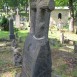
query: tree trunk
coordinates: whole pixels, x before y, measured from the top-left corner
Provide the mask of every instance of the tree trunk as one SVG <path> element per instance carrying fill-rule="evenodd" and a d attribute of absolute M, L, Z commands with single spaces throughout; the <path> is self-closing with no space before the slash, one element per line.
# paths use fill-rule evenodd
<path fill-rule="evenodd" d="M 73 4 L 73 0 L 69 0 L 69 3 L 70 15 L 69 27 L 69 31 L 72 32 L 74 31 L 74 15 Z"/>
<path fill-rule="evenodd" d="M 25 6 L 26 14 L 27 14 L 28 3 L 27 5 L 27 2 Z"/>

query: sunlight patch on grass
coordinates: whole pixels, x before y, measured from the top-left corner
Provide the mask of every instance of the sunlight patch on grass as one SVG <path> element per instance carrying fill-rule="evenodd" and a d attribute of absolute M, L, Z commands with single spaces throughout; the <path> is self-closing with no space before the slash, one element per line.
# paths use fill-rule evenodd
<path fill-rule="evenodd" d="M 60 47 L 59 50 L 62 51 L 69 52 L 73 52 L 74 50 L 74 46 L 67 46 L 63 47 Z"/>
<path fill-rule="evenodd" d="M 65 32 L 64 34 L 66 38 L 74 41 L 77 41 L 77 34 L 72 33 L 68 32 Z"/>
<path fill-rule="evenodd" d="M 70 40 L 77 41 L 77 34 L 66 31 L 64 31 L 64 36 L 65 38 Z M 49 38 L 55 38 L 59 40 L 60 38 L 60 36 L 61 32 L 54 29 L 51 29 L 51 32 L 49 29 Z"/>
<path fill-rule="evenodd" d="M 12 70 L 14 71 L 2 73 L 1 76 L 2 77 L 15 77 L 15 75 L 16 71 Z"/>
<path fill-rule="evenodd" d="M 73 50 L 74 48 L 74 46 L 65 46 L 68 47 L 68 48 Z"/>
<path fill-rule="evenodd" d="M 0 47 L 5 46 L 7 45 L 4 43 L 0 43 Z"/>
<path fill-rule="evenodd" d="M 18 32 L 24 33 L 28 33 L 30 31 L 26 30 L 19 30 Z"/>

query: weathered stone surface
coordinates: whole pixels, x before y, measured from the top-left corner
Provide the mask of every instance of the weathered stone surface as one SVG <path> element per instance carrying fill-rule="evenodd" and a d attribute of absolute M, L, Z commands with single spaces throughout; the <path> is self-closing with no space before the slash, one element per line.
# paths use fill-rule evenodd
<path fill-rule="evenodd" d="M 55 6 L 54 5 L 54 0 L 31 0 L 31 8 L 33 8 L 33 9 L 38 7 L 39 8 L 44 9 L 48 8 L 47 9 L 53 10 Z"/>
<path fill-rule="evenodd" d="M 15 40 L 12 40 L 11 45 L 11 49 L 13 52 L 13 62 L 14 66 L 17 66 L 18 67 L 22 65 L 22 59 L 21 50 L 22 52 L 21 48 L 18 47 L 18 43 L 17 40 L 13 39 Z"/>
<path fill-rule="evenodd" d="M 31 27 L 31 33 L 33 33 L 33 34 L 35 33 L 42 30 L 42 29 L 45 29 L 45 31 L 48 31 L 49 20 L 50 20 L 50 12 L 54 9 L 54 1 L 53 0 L 31 0 L 31 15 L 30 16 L 31 16 L 31 24 L 30 24 L 30 27 Z M 44 3 L 45 4 L 46 2 L 47 1 L 48 5 L 45 6 L 48 6 L 45 8 L 45 7 L 42 7 Z M 43 3 L 42 5 L 40 5 L 41 4 L 41 1 Z M 51 9 L 48 7 L 51 6 Z M 40 30 L 38 30 L 40 28 Z M 44 34 L 44 31 L 43 31 Z M 44 27 L 46 27 L 44 28 Z M 36 32 L 35 31 L 36 30 Z M 40 32 L 42 34 L 41 32 Z M 37 29 L 36 29 L 37 28 Z M 38 30 L 38 31 L 37 30 Z M 48 34 L 48 33 L 47 34 Z"/>
<path fill-rule="evenodd" d="M 22 61 L 21 49 L 19 48 L 11 47 L 11 48 L 13 52 L 13 61 L 14 65 L 19 67 L 20 65 L 21 67 Z"/>
<path fill-rule="evenodd" d="M 25 49 L 23 55 L 23 66 L 22 64 L 23 68 L 22 66 L 23 70 L 22 73 L 22 77 L 51 77 L 51 53 L 49 45 L 49 42 L 44 39 L 40 40 L 35 39 L 32 35 L 29 35 L 26 40 L 25 45 Z"/>
<path fill-rule="evenodd" d="M 26 39 L 24 48 L 23 53 L 23 59 L 22 72 L 20 77 L 51 77 L 51 64 L 52 66 L 51 57 L 51 53 L 49 45 L 48 36 L 49 22 L 50 18 L 50 14 L 51 12 L 54 8 L 54 1 L 52 0 L 31 0 L 31 23 L 30 25 L 31 29 L 30 33 Z"/>

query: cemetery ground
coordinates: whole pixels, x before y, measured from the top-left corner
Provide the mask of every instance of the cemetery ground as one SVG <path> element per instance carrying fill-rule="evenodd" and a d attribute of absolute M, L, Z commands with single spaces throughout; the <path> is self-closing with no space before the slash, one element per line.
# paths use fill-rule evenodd
<path fill-rule="evenodd" d="M 74 52 L 74 48 L 73 41 L 77 41 L 77 35 L 74 33 L 67 32 L 69 31 L 66 29 L 64 29 L 64 36 L 67 41 L 63 44 L 60 43 L 60 31 L 56 31 L 58 30 L 54 27 L 50 30 L 52 31 L 49 30 L 49 38 L 50 46 L 52 53 L 52 77 L 77 77 L 77 53 Z M 8 41 L 9 37 L 8 34 L 9 36 L 9 32 L 4 31 L 0 31 L 0 77 L 15 77 L 15 74 L 18 72 L 20 72 L 21 68 L 17 67 L 16 68 L 13 64 L 13 52 L 11 50 L 11 46 L 10 46 L 11 44 L 10 43 L 12 42 Z M 19 35 L 18 40 L 20 36 L 22 38 L 22 42 L 18 44 L 20 45 L 19 46 L 23 51 L 23 48 L 26 35 L 27 37 L 28 31 L 27 30 L 23 31 L 18 31 L 18 37 Z"/>

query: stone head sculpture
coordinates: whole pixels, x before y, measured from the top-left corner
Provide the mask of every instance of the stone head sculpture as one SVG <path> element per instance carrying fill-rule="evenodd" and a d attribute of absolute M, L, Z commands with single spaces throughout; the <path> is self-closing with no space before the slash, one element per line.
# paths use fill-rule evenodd
<path fill-rule="evenodd" d="M 31 15 L 31 23 L 30 25 L 31 29 L 30 33 L 26 39 L 24 48 L 23 57 L 22 70 L 21 77 L 51 77 L 51 64 L 52 66 L 51 57 L 51 51 L 49 46 L 48 35 L 49 22 L 50 18 L 50 14 L 51 12 L 54 8 L 54 0 L 31 0 L 30 7 L 31 5 L 30 15 L 31 13 L 30 17 Z"/>
<path fill-rule="evenodd" d="M 32 28 L 33 26 L 32 30 L 33 28 L 33 33 L 35 36 L 35 37 L 39 38 L 43 37 L 47 37 L 48 35 L 48 29 L 50 16 L 50 12 L 54 9 L 54 0 L 31 0 L 31 14 L 32 18 L 31 23 L 32 21 L 31 26 Z"/>

